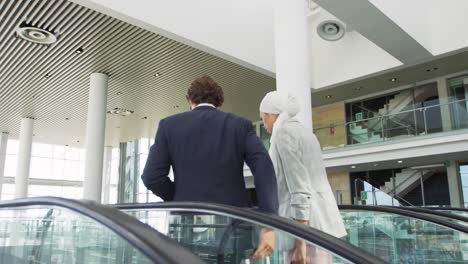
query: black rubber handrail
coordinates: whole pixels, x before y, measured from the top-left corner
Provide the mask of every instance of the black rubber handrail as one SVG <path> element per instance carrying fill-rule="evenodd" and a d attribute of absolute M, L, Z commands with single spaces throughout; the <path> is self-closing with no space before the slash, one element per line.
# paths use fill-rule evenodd
<path fill-rule="evenodd" d="M 441 211 L 459 211 L 468 213 L 468 208 L 451 207 L 422 207 L 422 208 L 430 210 Z"/>
<path fill-rule="evenodd" d="M 416 207 L 398 207 L 398 208 L 411 211 L 420 213 L 429 214 L 446 218 L 457 220 L 459 221 L 468 223 L 468 217 L 466 217 L 459 215 L 451 213 L 438 211 L 439 210 L 430 210 L 426 208 Z M 395 207 L 390 207 L 393 208 Z"/>
<path fill-rule="evenodd" d="M 0 201 L 0 209 L 22 208 L 26 209 L 31 206 L 43 206 L 65 208 L 96 221 L 114 232 L 146 256 L 154 263 L 204 263 L 192 253 L 147 225 L 130 216 L 111 207 L 100 205 L 94 202 L 88 201 L 80 201 L 54 197 L 36 197 L 6 201 Z"/>
<path fill-rule="evenodd" d="M 367 206 L 345 205 L 340 205 L 339 207 L 340 211 L 346 210 L 365 211 L 371 211 L 392 214 L 403 216 L 407 217 L 421 220 L 432 223 L 452 229 L 458 231 L 465 233 L 468 233 L 468 227 L 452 222 L 442 217 L 411 211 L 399 208 L 394 207 L 378 206 Z"/>
<path fill-rule="evenodd" d="M 320 231 L 298 223 L 294 221 L 274 215 L 266 214 L 245 208 L 241 208 L 230 206 L 206 203 L 186 202 L 166 202 L 162 203 L 119 204 L 112 206 L 121 210 L 171 210 L 175 211 L 194 210 L 199 210 L 203 213 L 209 212 L 216 214 L 223 214 L 237 218 L 245 219 L 256 222 L 276 230 L 280 230 L 295 236 L 325 249 L 353 263 L 385 263 L 385 262 L 348 243 L 330 235 Z"/>

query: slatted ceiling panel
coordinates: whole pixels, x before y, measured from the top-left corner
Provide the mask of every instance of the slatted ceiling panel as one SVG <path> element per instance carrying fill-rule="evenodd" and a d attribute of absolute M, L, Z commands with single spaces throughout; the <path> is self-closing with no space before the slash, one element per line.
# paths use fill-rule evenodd
<path fill-rule="evenodd" d="M 188 109 L 185 94 L 193 78 L 206 74 L 211 76 L 221 84 L 225 91 L 226 102 L 224 109 L 255 120 L 258 115 L 258 104 L 264 94 L 275 87 L 274 79 L 218 57 L 134 26 L 67 1 L 27 0 L 23 1 L 7 0 L 0 0 L 0 131 L 8 131 L 13 138 L 18 137 L 21 117 L 32 117 L 36 118 L 34 131 L 35 141 L 60 144 L 79 145 L 84 144 L 88 97 L 89 77 L 92 72 L 104 72 L 109 74 L 108 110 L 118 107 L 136 111 L 133 115 L 126 117 L 108 115 L 106 137 L 108 145 L 116 145 L 121 141 L 142 137 L 153 137 L 159 119 Z M 25 41 L 15 36 L 15 30 L 24 21 L 33 25 L 41 26 L 51 32 L 60 32 L 58 42 L 49 46 L 40 45 Z M 76 50 L 81 47 L 84 51 L 77 55 Z M 161 73 L 160 77 L 155 77 L 154 73 Z"/>

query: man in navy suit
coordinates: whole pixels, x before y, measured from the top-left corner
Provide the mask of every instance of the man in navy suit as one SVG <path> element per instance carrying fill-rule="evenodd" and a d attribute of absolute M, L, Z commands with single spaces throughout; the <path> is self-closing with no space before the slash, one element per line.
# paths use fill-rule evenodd
<path fill-rule="evenodd" d="M 224 94 L 222 88 L 208 76 L 204 76 L 193 81 L 188 91 L 187 98 L 192 107 L 192 111 L 179 114 L 169 117 L 160 121 L 154 144 L 151 148 L 143 174 L 142 179 L 146 187 L 165 201 L 191 201 L 216 203 L 242 207 L 251 207 L 252 203 L 245 187 L 243 172 L 244 160 L 250 168 L 253 174 L 255 183 L 259 210 L 266 213 L 277 214 L 278 207 L 277 186 L 275 174 L 271 159 L 260 140 L 256 135 L 253 125 L 250 121 L 232 114 L 223 112 L 217 109 L 224 103 Z M 261 258 L 271 253 L 274 238 L 272 232 L 264 229 L 262 233 L 262 240 L 253 258 Z M 174 173 L 174 182 L 168 177 L 171 166 Z"/>

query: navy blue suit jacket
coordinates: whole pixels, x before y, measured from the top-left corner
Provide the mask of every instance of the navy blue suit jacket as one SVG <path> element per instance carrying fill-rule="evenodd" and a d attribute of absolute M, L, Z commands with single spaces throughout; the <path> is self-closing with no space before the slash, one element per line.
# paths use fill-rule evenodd
<path fill-rule="evenodd" d="M 245 187 L 243 172 L 244 160 L 253 172 L 259 209 L 264 212 L 277 214 L 278 207 L 277 186 L 276 179 L 272 162 L 266 150 L 258 137 L 251 122 L 243 118 L 221 111 L 209 106 L 200 106 L 191 111 L 169 117 L 160 121 L 154 144 L 150 150 L 146 165 L 143 172 L 142 179 L 146 187 L 165 201 L 192 201 L 218 203 L 242 207 L 251 207 L 252 203 Z M 171 165 L 174 173 L 174 183 L 168 176 Z"/>

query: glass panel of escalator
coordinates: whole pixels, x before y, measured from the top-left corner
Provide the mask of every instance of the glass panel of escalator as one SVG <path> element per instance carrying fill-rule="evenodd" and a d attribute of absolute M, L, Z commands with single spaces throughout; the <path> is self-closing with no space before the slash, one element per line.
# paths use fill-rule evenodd
<path fill-rule="evenodd" d="M 429 222 L 413 218 L 387 213 L 371 211 L 345 210 L 341 210 L 345 225 L 348 231 L 348 235 L 345 239 L 350 243 L 370 253 L 383 259 L 389 263 L 468 263 L 468 234 Z"/>
<path fill-rule="evenodd" d="M 273 264 L 278 263 L 290 263 L 290 261 L 296 239 L 291 235 L 281 231 L 275 230 L 275 249 L 271 255 L 264 259 L 253 261 L 249 259 L 258 244 L 260 230 L 265 227 L 259 224 L 229 216 L 210 212 L 200 212 L 178 209 L 174 210 L 164 209 L 136 209 L 134 210 L 122 210 L 125 212 L 148 224 L 160 232 L 175 240 L 186 248 L 194 253 L 207 263 L 269 263 Z M 311 259 L 311 263 L 352 263 L 339 256 L 336 255 L 331 252 L 309 243 L 307 244 L 308 252 L 307 258 Z"/>
<path fill-rule="evenodd" d="M 0 209 L 0 263 L 18 264 L 23 263 L 109 263 L 152 263 L 147 257 L 138 251 L 125 240 L 106 227 L 91 219 L 64 208 L 52 206 L 31 206 L 12 209 Z"/>

